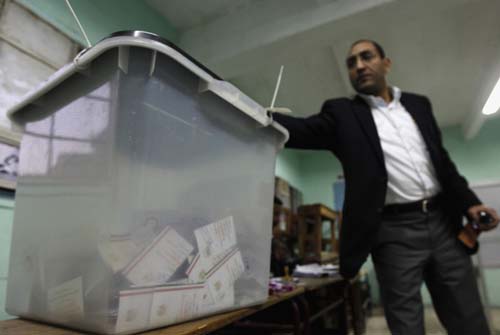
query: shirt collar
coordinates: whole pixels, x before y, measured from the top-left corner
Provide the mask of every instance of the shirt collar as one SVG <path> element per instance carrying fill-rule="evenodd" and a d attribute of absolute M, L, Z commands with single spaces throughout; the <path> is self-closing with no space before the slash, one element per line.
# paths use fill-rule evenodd
<path fill-rule="evenodd" d="M 394 86 L 389 87 L 389 88 L 393 97 L 393 100 L 389 103 L 387 103 L 380 97 L 372 95 L 360 94 L 359 95 L 369 106 L 373 108 L 380 107 L 387 107 L 391 105 L 399 103 L 401 96 L 401 91 L 399 88 L 395 86 Z"/>

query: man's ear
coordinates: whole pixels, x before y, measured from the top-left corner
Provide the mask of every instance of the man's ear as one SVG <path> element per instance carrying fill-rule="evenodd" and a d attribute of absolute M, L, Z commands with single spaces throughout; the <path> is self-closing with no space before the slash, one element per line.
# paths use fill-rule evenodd
<path fill-rule="evenodd" d="M 385 70 L 385 74 L 386 74 L 390 71 L 392 64 L 392 62 L 390 58 L 386 57 L 383 60 Z"/>

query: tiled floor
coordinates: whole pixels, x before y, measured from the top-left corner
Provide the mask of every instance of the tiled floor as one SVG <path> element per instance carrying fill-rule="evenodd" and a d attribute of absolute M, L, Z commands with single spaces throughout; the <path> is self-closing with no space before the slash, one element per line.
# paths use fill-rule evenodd
<path fill-rule="evenodd" d="M 383 313 L 382 308 L 375 308 L 372 316 L 367 319 L 367 328 L 366 335 L 390 335 Z M 425 319 L 426 335 L 445 335 L 447 334 L 441 325 L 435 313 L 433 308 L 425 308 Z M 492 318 L 493 326 L 496 332 L 492 332 L 492 335 L 500 335 L 500 307 L 492 310 Z"/>

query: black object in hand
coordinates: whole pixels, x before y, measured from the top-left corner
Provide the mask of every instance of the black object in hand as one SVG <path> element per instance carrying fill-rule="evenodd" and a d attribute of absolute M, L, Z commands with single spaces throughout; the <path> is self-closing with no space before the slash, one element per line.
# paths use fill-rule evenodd
<path fill-rule="evenodd" d="M 479 214 L 479 223 L 482 224 L 489 224 L 493 222 L 493 217 L 488 213 L 484 211 L 481 211 Z"/>
<path fill-rule="evenodd" d="M 486 212 L 484 211 L 480 211 L 479 214 L 479 220 L 476 222 L 472 222 L 472 225 L 475 230 L 481 230 L 482 228 L 486 228 L 494 221 L 492 216 Z"/>

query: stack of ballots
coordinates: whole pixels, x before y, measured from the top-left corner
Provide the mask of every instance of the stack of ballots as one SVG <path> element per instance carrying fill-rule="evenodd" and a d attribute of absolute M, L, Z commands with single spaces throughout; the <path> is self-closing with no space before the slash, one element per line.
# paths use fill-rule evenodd
<path fill-rule="evenodd" d="M 9 268 L 6 309 L 11 314 L 99 334 L 130 334 L 232 309 L 263 303 L 268 297 L 273 190 L 276 156 L 289 134 L 271 119 L 263 108 L 232 85 L 222 80 L 170 43 L 153 34 L 135 31 L 117 33 L 79 54 L 72 63 L 62 68 L 8 112 L 16 128 L 23 132 Z"/>
<path fill-rule="evenodd" d="M 112 240 L 100 246 L 101 254 L 109 266 L 126 278 L 132 288 L 119 291 L 116 331 L 120 332 L 132 329 L 139 329 L 184 321 L 230 307 L 235 305 L 234 283 L 243 273 L 245 268 L 240 250 L 238 249 L 233 218 L 229 217 L 202 227 L 194 231 L 198 250 L 193 255 L 194 247 L 170 226 L 165 226 L 157 236 L 140 252 L 130 253 L 131 250 L 137 250 L 133 240 L 129 239 Z M 189 257 L 189 266 L 185 273 L 185 279 L 170 280 L 174 274 Z"/>

